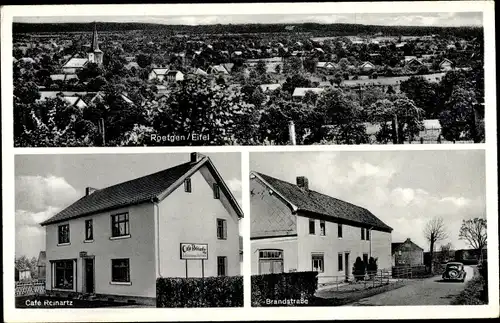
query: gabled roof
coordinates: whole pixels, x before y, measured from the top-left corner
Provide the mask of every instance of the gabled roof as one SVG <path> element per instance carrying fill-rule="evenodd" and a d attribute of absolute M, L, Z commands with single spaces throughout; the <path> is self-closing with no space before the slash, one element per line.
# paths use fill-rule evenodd
<path fill-rule="evenodd" d="M 376 66 L 372 63 L 368 61 L 363 62 L 360 66 L 360 68 L 363 68 L 367 66 L 371 66 L 375 67 Z"/>
<path fill-rule="evenodd" d="M 88 59 L 86 58 L 78 58 L 72 57 L 74 58 L 70 58 L 63 66 L 63 68 L 82 68 L 88 63 Z"/>
<path fill-rule="evenodd" d="M 211 161 L 209 157 L 204 156 L 197 161 L 184 163 L 152 174 L 118 184 L 102 189 L 97 190 L 91 194 L 83 197 L 72 204 L 51 218 L 41 223 L 42 226 L 115 209 L 132 205 L 141 204 L 147 202 L 159 202 L 165 198 L 183 183 L 184 179 L 190 176 L 197 171 L 203 166 L 207 166 L 212 174 L 221 185 L 221 191 L 225 193 L 229 201 L 234 208 L 239 217 L 243 217 L 243 213 L 240 208 L 234 197 Z"/>
<path fill-rule="evenodd" d="M 229 74 L 227 70 L 224 66 L 220 65 L 214 65 L 209 68 L 209 71 L 217 73 L 228 74 Z"/>
<path fill-rule="evenodd" d="M 282 86 L 280 85 L 282 84 L 276 83 L 274 84 L 263 84 L 259 85 L 259 86 L 263 92 L 269 91 L 273 91 Z"/>
<path fill-rule="evenodd" d="M 155 68 L 152 70 L 155 74 L 160 75 L 164 75 L 168 73 L 169 71 L 169 69 L 167 68 Z"/>
<path fill-rule="evenodd" d="M 446 58 L 442 60 L 439 65 L 440 66 L 446 63 L 451 64 L 453 63 L 448 59 L 447 60 Z"/>
<path fill-rule="evenodd" d="M 418 249 L 423 251 L 423 249 L 408 238 L 406 241 L 402 242 L 395 242 L 391 243 L 391 249 L 392 253 L 399 250 L 400 247 L 405 244 L 410 245 L 415 249 Z"/>
<path fill-rule="evenodd" d="M 318 94 L 324 91 L 326 89 L 322 88 L 295 88 L 293 93 L 292 96 L 295 97 L 301 97 L 305 96 L 306 93 L 310 91 L 315 93 Z"/>
<path fill-rule="evenodd" d="M 355 205 L 329 196 L 309 189 L 305 190 L 294 184 L 257 172 L 251 172 L 265 182 L 265 184 L 281 195 L 287 202 L 292 209 L 296 212 L 300 211 L 304 213 L 322 216 L 341 222 L 348 222 L 366 226 L 371 226 L 375 229 L 383 231 L 391 232 L 392 228 L 387 225 L 366 209 Z"/>

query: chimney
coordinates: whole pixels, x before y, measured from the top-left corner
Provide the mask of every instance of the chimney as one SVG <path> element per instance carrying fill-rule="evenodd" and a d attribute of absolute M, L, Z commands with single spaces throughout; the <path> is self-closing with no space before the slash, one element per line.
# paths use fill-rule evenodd
<path fill-rule="evenodd" d="M 194 152 L 190 154 L 190 162 L 195 163 L 201 160 L 201 159 L 205 156 L 201 154 L 196 152 Z"/>
<path fill-rule="evenodd" d="M 87 196 L 93 193 L 98 190 L 98 189 L 90 187 L 86 187 L 85 192 L 85 196 Z"/>
<path fill-rule="evenodd" d="M 304 176 L 298 176 L 296 179 L 297 186 L 307 191 L 309 189 L 308 184 L 308 178 Z"/>

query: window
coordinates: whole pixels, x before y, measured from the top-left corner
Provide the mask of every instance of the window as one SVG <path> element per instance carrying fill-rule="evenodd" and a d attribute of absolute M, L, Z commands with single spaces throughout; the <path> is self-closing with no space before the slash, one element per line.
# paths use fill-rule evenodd
<path fill-rule="evenodd" d="M 367 253 L 363 253 L 363 262 L 366 264 L 368 264 L 368 254 Z"/>
<path fill-rule="evenodd" d="M 338 224 L 338 238 L 342 238 L 343 237 L 342 224 Z"/>
<path fill-rule="evenodd" d="M 284 269 L 283 264 L 283 251 L 279 249 L 264 249 L 259 251 L 259 274 L 263 274 L 282 273 Z"/>
<path fill-rule="evenodd" d="M 74 275 L 73 268 L 73 260 L 58 260 L 60 261 L 55 261 L 54 266 L 54 286 L 55 288 L 72 290 L 73 288 Z"/>
<path fill-rule="evenodd" d="M 190 178 L 186 178 L 184 181 L 184 186 L 185 192 L 189 192 L 188 193 L 192 192 L 191 181 L 191 179 Z"/>
<path fill-rule="evenodd" d="M 365 240 L 365 228 L 361 228 L 361 240 Z"/>
<path fill-rule="evenodd" d="M 227 257 L 223 256 L 218 256 L 217 259 L 217 275 L 220 276 L 226 276 L 227 274 Z"/>
<path fill-rule="evenodd" d="M 309 219 L 309 234 L 315 234 L 315 220 L 313 219 Z"/>
<path fill-rule="evenodd" d="M 93 223 L 91 219 L 85 221 L 85 240 L 90 241 L 88 240 L 93 240 Z"/>
<path fill-rule="evenodd" d="M 226 220 L 222 219 L 217 219 L 217 239 L 223 240 L 227 239 L 227 224 Z"/>
<path fill-rule="evenodd" d="M 220 192 L 219 187 L 217 183 L 214 183 L 213 186 L 213 191 L 214 199 L 220 199 Z"/>
<path fill-rule="evenodd" d="M 372 230 L 368 229 L 366 231 L 366 240 L 370 240 L 370 235 L 371 231 Z"/>
<path fill-rule="evenodd" d="M 58 244 L 61 244 L 70 243 L 70 237 L 69 224 L 65 224 L 63 225 L 59 225 L 58 228 Z"/>
<path fill-rule="evenodd" d="M 321 236 L 325 236 L 326 234 L 326 226 L 325 221 L 321 220 L 320 223 L 320 234 Z"/>
<path fill-rule="evenodd" d="M 112 259 L 112 282 L 130 282 L 130 271 L 129 260 L 128 258 L 126 259 Z"/>
<path fill-rule="evenodd" d="M 112 237 L 115 237 L 126 236 L 130 234 L 129 227 L 129 214 L 127 213 L 123 213 L 119 214 L 111 215 L 112 221 Z"/>
<path fill-rule="evenodd" d="M 324 272 L 324 255 L 322 254 L 312 254 L 312 269 L 313 271 L 322 272 L 320 273 Z"/>
<path fill-rule="evenodd" d="M 338 253 L 338 271 L 343 271 L 343 257 L 342 253 Z"/>

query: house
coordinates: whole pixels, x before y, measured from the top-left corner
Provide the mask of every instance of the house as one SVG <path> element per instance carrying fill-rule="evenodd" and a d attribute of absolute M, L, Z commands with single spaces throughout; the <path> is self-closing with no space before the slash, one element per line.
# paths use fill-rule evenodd
<path fill-rule="evenodd" d="M 207 72 L 200 68 L 197 68 L 194 72 L 193 74 L 201 76 L 207 76 L 208 74 Z"/>
<path fill-rule="evenodd" d="M 378 269 L 391 267 L 391 228 L 366 209 L 312 190 L 306 177 L 302 176 L 296 178 L 296 185 L 258 172 L 252 171 L 250 175 L 251 247 L 251 274 L 260 274 L 301 271 L 317 271 L 320 284 L 339 276 L 351 278 L 353 264 L 358 256 L 368 262 L 370 257 L 377 258 Z"/>
<path fill-rule="evenodd" d="M 292 96 L 292 97 L 297 98 L 301 98 L 305 96 L 307 92 L 312 92 L 316 94 L 318 94 L 322 93 L 325 89 L 326 88 L 295 88 L 293 93 Z"/>
<path fill-rule="evenodd" d="M 281 84 L 277 83 L 273 84 L 263 84 L 259 85 L 259 86 L 264 93 L 268 91 L 273 91 L 281 87 Z"/>
<path fill-rule="evenodd" d="M 368 61 L 364 62 L 359 66 L 359 69 L 366 72 L 369 71 L 373 70 L 375 67 L 376 66 L 372 63 Z"/>
<path fill-rule="evenodd" d="M 183 81 L 184 79 L 184 75 L 182 72 L 174 70 L 171 70 L 166 73 L 166 80 L 170 82 L 174 82 Z"/>
<path fill-rule="evenodd" d="M 88 58 L 84 58 L 72 57 L 62 66 L 63 73 L 68 74 L 74 74 L 86 67 L 89 62 Z"/>
<path fill-rule="evenodd" d="M 439 69 L 442 71 L 448 71 L 452 69 L 453 69 L 453 64 L 450 60 L 446 59 L 444 59 L 439 65 Z"/>
<path fill-rule="evenodd" d="M 130 70 L 134 68 L 134 69 L 139 70 L 140 68 L 139 64 L 137 62 L 133 61 L 131 61 L 124 65 L 124 69 L 125 68 L 128 70 Z"/>
<path fill-rule="evenodd" d="M 89 63 L 94 63 L 98 65 L 103 65 L 103 58 L 104 54 L 99 48 L 98 36 L 97 33 L 96 24 L 94 24 L 94 27 L 91 44 L 87 53 L 87 57 L 85 58 L 71 57 L 62 67 L 63 73 L 68 74 L 74 74 L 85 67 Z"/>
<path fill-rule="evenodd" d="M 329 70 L 336 68 L 336 65 L 334 63 L 330 62 L 317 62 L 316 66 L 318 69 L 322 69 Z"/>
<path fill-rule="evenodd" d="M 88 187 L 84 196 L 41 224 L 46 230 L 46 261 L 47 267 L 46 290 L 48 294 L 70 295 L 91 293 L 103 298 L 149 304 L 155 304 L 156 288 L 156 279 L 160 277 L 191 277 L 232 276 L 240 274 L 239 235 L 239 219 L 243 217 L 242 210 L 215 166 L 209 157 L 193 152 L 185 163 L 145 176 L 100 189 Z"/>
<path fill-rule="evenodd" d="M 415 58 L 412 58 L 407 61 L 405 59 L 405 66 L 411 70 L 415 70 L 423 66 L 423 64 L 419 59 Z"/>
<path fill-rule="evenodd" d="M 207 71 L 209 73 L 207 74 L 220 75 L 229 75 L 229 73 L 225 67 L 221 65 L 212 65 L 214 66 L 210 66 Z"/>
<path fill-rule="evenodd" d="M 77 74 L 51 74 L 50 77 L 52 81 L 58 81 L 65 82 L 74 79 L 78 80 L 78 78 Z"/>
<path fill-rule="evenodd" d="M 46 252 L 44 251 L 40 251 L 37 262 L 37 271 L 38 279 L 41 280 L 45 280 L 46 278 Z"/>
<path fill-rule="evenodd" d="M 149 74 L 148 76 L 148 80 L 157 80 L 161 82 L 164 80 L 169 70 L 168 68 L 153 68 Z"/>
<path fill-rule="evenodd" d="M 419 266 L 424 264 L 424 253 L 422 248 L 413 242 L 409 238 L 402 242 L 396 242 L 391 244 L 392 264 L 394 266 Z"/>

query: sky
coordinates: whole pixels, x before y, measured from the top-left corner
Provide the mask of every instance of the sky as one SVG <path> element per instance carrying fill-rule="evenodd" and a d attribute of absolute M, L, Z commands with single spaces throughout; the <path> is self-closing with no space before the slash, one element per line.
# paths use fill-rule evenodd
<path fill-rule="evenodd" d="M 332 152 L 250 153 L 250 169 L 295 184 L 297 176 L 306 176 L 309 180 L 309 188 L 327 195 L 349 202 L 367 209 L 393 229 L 391 242 L 402 242 L 408 238 L 428 252 L 429 246 L 423 234 L 426 223 L 434 217 L 442 217 L 445 223 L 448 238 L 443 244 L 450 242 L 455 249 L 469 248 L 466 242 L 458 238 L 460 226 L 463 219 L 486 216 L 485 183 L 485 158 L 483 150 L 434 151 Z"/>
<path fill-rule="evenodd" d="M 270 14 L 252 15 L 247 14 L 227 15 L 220 15 L 162 16 L 94 16 L 78 16 L 26 17 L 14 17 L 14 22 L 43 23 L 58 23 L 69 22 L 80 23 L 97 21 L 102 22 L 134 22 L 176 25 L 180 24 L 191 25 L 224 24 L 263 23 L 283 23 L 288 24 L 310 22 L 330 24 L 331 23 L 350 23 L 399 26 L 483 26 L 483 21 L 482 12 L 446 12 L 444 13 L 360 13 L 319 14 L 313 15 L 309 14 L 299 15 L 295 14 L 281 15 Z"/>
<path fill-rule="evenodd" d="M 97 154 L 57 155 L 17 155 L 15 159 L 15 249 L 16 257 L 23 255 L 30 257 L 37 257 L 40 251 L 45 249 L 45 229 L 38 224 L 51 217 L 83 196 L 86 187 L 103 188 L 153 173 L 189 161 L 190 153 L 169 153 L 167 154 Z M 210 157 L 224 180 L 241 206 L 242 191 L 241 184 L 241 162 L 239 153 L 205 153 Z"/>

